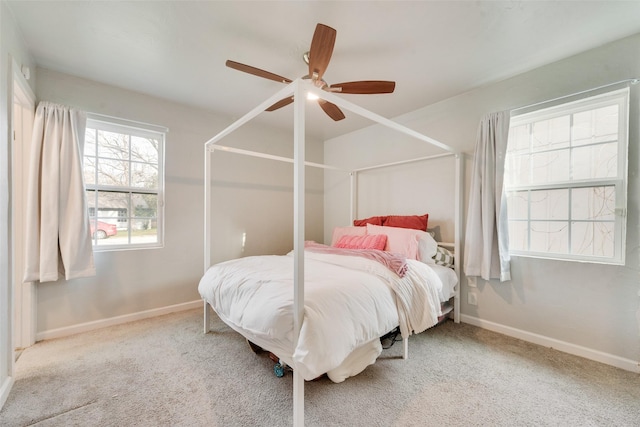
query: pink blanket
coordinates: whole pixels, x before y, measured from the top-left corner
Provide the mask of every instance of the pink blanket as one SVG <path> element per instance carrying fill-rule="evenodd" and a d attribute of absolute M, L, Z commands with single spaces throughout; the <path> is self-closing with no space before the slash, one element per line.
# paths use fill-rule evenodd
<path fill-rule="evenodd" d="M 352 256 L 356 256 L 366 258 L 378 262 L 397 274 L 399 277 L 403 277 L 407 271 L 408 266 L 406 261 L 406 257 L 393 253 L 379 250 L 359 249 L 347 249 L 332 247 L 312 241 L 305 241 L 305 250 L 318 253 Z"/>

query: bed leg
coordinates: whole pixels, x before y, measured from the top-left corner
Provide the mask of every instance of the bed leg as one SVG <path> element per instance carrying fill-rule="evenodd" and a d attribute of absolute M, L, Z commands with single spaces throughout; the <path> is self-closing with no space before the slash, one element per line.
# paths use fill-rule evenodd
<path fill-rule="evenodd" d="M 204 334 L 207 334 L 210 330 L 210 312 L 207 301 L 203 301 L 203 306 L 204 326 Z"/>
<path fill-rule="evenodd" d="M 408 337 L 404 339 L 403 338 L 403 343 L 404 351 L 403 358 L 404 360 L 408 359 Z"/>

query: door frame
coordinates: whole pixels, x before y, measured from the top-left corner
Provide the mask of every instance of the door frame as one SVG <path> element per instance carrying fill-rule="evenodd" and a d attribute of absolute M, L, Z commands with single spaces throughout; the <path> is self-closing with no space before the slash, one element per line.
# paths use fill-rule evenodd
<path fill-rule="evenodd" d="M 26 200 L 27 173 L 29 160 L 29 151 L 35 113 L 36 98 L 18 64 L 13 59 L 12 64 L 12 116 L 9 122 L 11 126 L 12 144 L 12 224 L 13 236 L 12 243 L 13 265 L 13 280 L 12 284 L 14 293 L 13 319 L 15 323 L 13 329 L 13 345 L 14 351 L 26 348 L 35 343 L 36 329 L 36 286 L 34 282 L 23 283 L 24 261 L 24 248 Z M 15 111 L 18 107 L 22 111 Z"/>
<path fill-rule="evenodd" d="M 7 273 L 0 280 L 0 365 L 0 408 L 2 408 L 8 397 L 15 380 L 15 345 L 18 341 L 17 336 L 23 337 L 23 333 L 16 334 L 16 309 L 20 314 L 20 331 L 27 326 L 32 333 L 29 342 L 35 341 L 35 285 L 32 283 L 26 286 L 16 286 L 16 275 L 18 270 L 16 259 L 22 260 L 25 253 L 16 254 L 16 239 L 24 240 L 23 234 L 15 229 L 16 218 L 23 218 L 23 211 L 17 212 L 14 203 L 14 197 L 18 197 L 21 202 L 24 198 L 23 194 L 17 195 L 15 188 L 23 188 L 24 182 L 16 183 L 24 173 L 23 168 L 16 165 L 14 149 L 19 145 L 14 143 L 14 97 L 17 93 L 26 103 L 27 111 L 30 105 L 35 106 L 36 97 L 28 84 L 21 68 L 10 54 L 7 66 L 7 76 L 6 135 L 0 135 L 0 140 L 4 142 L 6 137 L 7 151 L 8 181 L 6 190 L 9 208 L 5 224 L 0 225 L 7 228 L 6 247 L 1 247 L 0 251 L 6 252 Z M 24 150 L 20 150 L 20 161 L 24 160 Z M 16 294 L 20 294 L 18 307 L 16 307 Z M 22 319 L 26 319 L 29 324 L 25 325 Z M 19 144 L 21 148 L 27 144 Z M 27 139 L 27 134 L 21 136 Z M 29 301 L 26 308 L 25 301 Z M 1 60 L 0 66 L 4 66 Z M 35 107 L 31 110 L 35 113 Z M 18 282 L 22 285 L 22 279 Z"/>

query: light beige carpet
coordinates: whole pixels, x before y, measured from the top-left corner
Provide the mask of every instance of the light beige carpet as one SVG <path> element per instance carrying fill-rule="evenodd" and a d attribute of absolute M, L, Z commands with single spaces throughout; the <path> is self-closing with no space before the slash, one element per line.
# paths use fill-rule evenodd
<path fill-rule="evenodd" d="M 288 426 L 292 424 L 292 373 L 278 379 L 272 372 L 273 364 L 267 356 L 251 353 L 244 339 L 216 318 L 212 334 L 203 335 L 201 310 L 193 310 L 40 343 L 24 351 L 17 363 L 16 383 L 0 415 L 0 426 Z M 326 379 L 305 383 L 305 421 L 307 426 L 640 426 L 640 375 L 628 372 L 463 324 L 448 322 L 410 339 L 410 359 L 401 360 L 402 343 L 397 343 L 361 374 L 337 385 Z"/>

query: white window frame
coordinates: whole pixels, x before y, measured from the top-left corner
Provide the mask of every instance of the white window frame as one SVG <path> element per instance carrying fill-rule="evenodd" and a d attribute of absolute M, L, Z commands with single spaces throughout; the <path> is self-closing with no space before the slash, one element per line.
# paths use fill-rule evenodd
<path fill-rule="evenodd" d="M 90 128 L 144 137 L 158 138 L 158 186 L 157 191 L 137 187 L 127 186 L 99 185 L 95 179 L 96 184 L 85 184 L 86 191 L 106 191 L 128 193 L 157 195 L 158 204 L 157 215 L 157 241 L 149 243 L 133 243 L 119 244 L 97 245 L 92 235 L 94 252 L 100 252 L 124 250 L 164 248 L 164 208 L 165 204 L 164 187 L 164 168 L 166 136 L 168 129 L 160 126 L 111 117 L 96 114 L 88 113 L 86 128 Z M 129 207 L 129 216 L 131 216 L 131 207 Z M 97 206 L 97 201 L 93 205 Z"/>
<path fill-rule="evenodd" d="M 510 126 L 511 128 L 552 118 L 599 108 L 617 102 L 619 118 L 617 162 L 617 177 L 598 179 L 572 180 L 546 184 L 514 185 L 509 186 L 505 178 L 504 192 L 564 189 L 587 188 L 610 186 L 614 187 L 616 202 L 614 214 L 614 254 L 610 257 L 564 253 L 538 252 L 530 250 L 509 250 L 510 255 L 516 256 L 619 265 L 624 265 L 626 248 L 626 229 L 628 153 L 629 117 L 629 89 L 625 88 L 542 109 L 521 114 L 512 113 Z M 531 244 L 531 227 L 527 226 L 529 233 L 527 244 Z M 569 218 L 567 222 L 571 223 L 571 203 L 569 203 Z M 530 212 L 525 220 L 521 221 L 532 222 Z M 569 246 L 571 243 L 571 236 L 569 235 Z M 531 209 L 528 201 L 527 208 Z"/>

